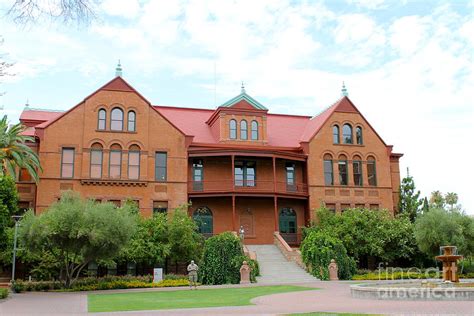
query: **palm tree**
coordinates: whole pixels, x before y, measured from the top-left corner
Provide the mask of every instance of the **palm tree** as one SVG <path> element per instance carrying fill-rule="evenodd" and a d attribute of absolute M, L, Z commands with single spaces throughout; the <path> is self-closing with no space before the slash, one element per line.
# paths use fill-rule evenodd
<path fill-rule="evenodd" d="M 17 171 L 20 167 L 26 169 L 33 179 L 38 183 L 38 170 L 42 170 L 40 164 L 38 156 L 25 142 L 35 142 L 34 137 L 22 135 L 26 128 L 23 124 L 19 123 L 12 125 L 8 124 L 7 116 L 5 115 L 0 121 L 0 176 L 7 174 L 16 179 L 17 177 Z"/>

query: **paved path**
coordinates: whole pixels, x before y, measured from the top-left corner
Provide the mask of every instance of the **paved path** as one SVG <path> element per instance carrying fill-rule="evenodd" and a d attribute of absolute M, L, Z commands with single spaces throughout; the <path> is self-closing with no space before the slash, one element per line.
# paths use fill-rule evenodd
<path fill-rule="evenodd" d="M 389 301 L 353 299 L 350 295 L 349 285 L 354 282 L 318 282 L 306 283 L 301 285 L 319 288 L 319 290 L 276 294 L 260 297 L 253 300 L 254 305 L 248 306 L 190 309 L 134 312 L 108 313 L 98 313 L 94 315 L 228 315 L 275 315 L 302 312 L 343 312 L 406 315 L 422 314 L 441 315 L 474 315 L 474 302 L 462 301 L 453 302 L 445 301 Z M 8 300 L 0 302 L 0 315 L 4 316 L 17 315 L 87 315 L 87 293 L 79 293 L 31 293 L 13 294 Z M 174 290 L 173 289 L 147 289 L 151 291 L 159 291 Z M 143 289 L 126 291 L 145 291 Z M 124 292 L 124 290 L 106 292 Z"/>

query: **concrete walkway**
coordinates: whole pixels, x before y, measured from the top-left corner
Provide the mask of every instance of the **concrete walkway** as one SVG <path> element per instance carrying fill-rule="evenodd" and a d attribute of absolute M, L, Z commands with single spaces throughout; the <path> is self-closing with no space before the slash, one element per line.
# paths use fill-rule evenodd
<path fill-rule="evenodd" d="M 353 299 L 350 295 L 349 285 L 355 282 L 322 282 L 318 281 L 311 283 L 302 283 L 303 286 L 319 288 L 320 290 L 277 294 L 259 297 L 253 300 L 254 305 L 250 306 L 228 307 L 189 309 L 152 311 L 140 311 L 113 313 L 100 313 L 88 315 L 221 315 L 277 315 L 301 312 L 342 312 L 402 315 L 414 314 L 445 315 L 474 315 L 474 302 L 459 301 L 455 302 L 443 301 L 395 301 L 363 300 Z M 0 302 L 0 315 L 4 316 L 17 315 L 87 315 L 87 293 L 83 292 L 76 293 L 31 293 L 13 294 L 9 299 Z M 137 289 L 135 290 L 126 290 L 106 291 L 106 293 L 136 291 L 145 291 L 145 289 Z M 165 289 L 146 289 L 150 291 L 167 291 L 176 289 L 167 288 Z M 184 287 L 179 290 L 189 290 Z"/>
<path fill-rule="evenodd" d="M 314 282 L 318 280 L 318 279 L 312 276 L 294 262 L 291 262 L 286 259 L 278 248 L 274 245 L 247 245 L 248 249 L 255 252 L 257 255 L 261 276 L 256 278 L 259 284 L 286 284 L 295 283 Z"/>

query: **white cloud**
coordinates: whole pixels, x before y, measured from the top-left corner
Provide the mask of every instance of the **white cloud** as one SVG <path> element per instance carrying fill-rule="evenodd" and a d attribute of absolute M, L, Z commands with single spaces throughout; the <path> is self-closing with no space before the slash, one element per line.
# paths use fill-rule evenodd
<path fill-rule="evenodd" d="M 136 0 L 124 0 L 120 1 L 114 0 L 104 0 L 100 6 L 104 13 L 111 16 L 116 16 L 131 19 L 135 18 L 138 14 L 140 9 L 140 3 Z"/>

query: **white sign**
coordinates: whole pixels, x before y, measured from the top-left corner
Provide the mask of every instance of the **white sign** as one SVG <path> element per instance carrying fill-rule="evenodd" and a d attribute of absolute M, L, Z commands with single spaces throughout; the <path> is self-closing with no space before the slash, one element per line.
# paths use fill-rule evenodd
<path fill-rule="evenodd" d="M 161 268 L 154 268 L 153 271 L 153 283 L 157 283 L 163 280 L 163 269 Z"/>

